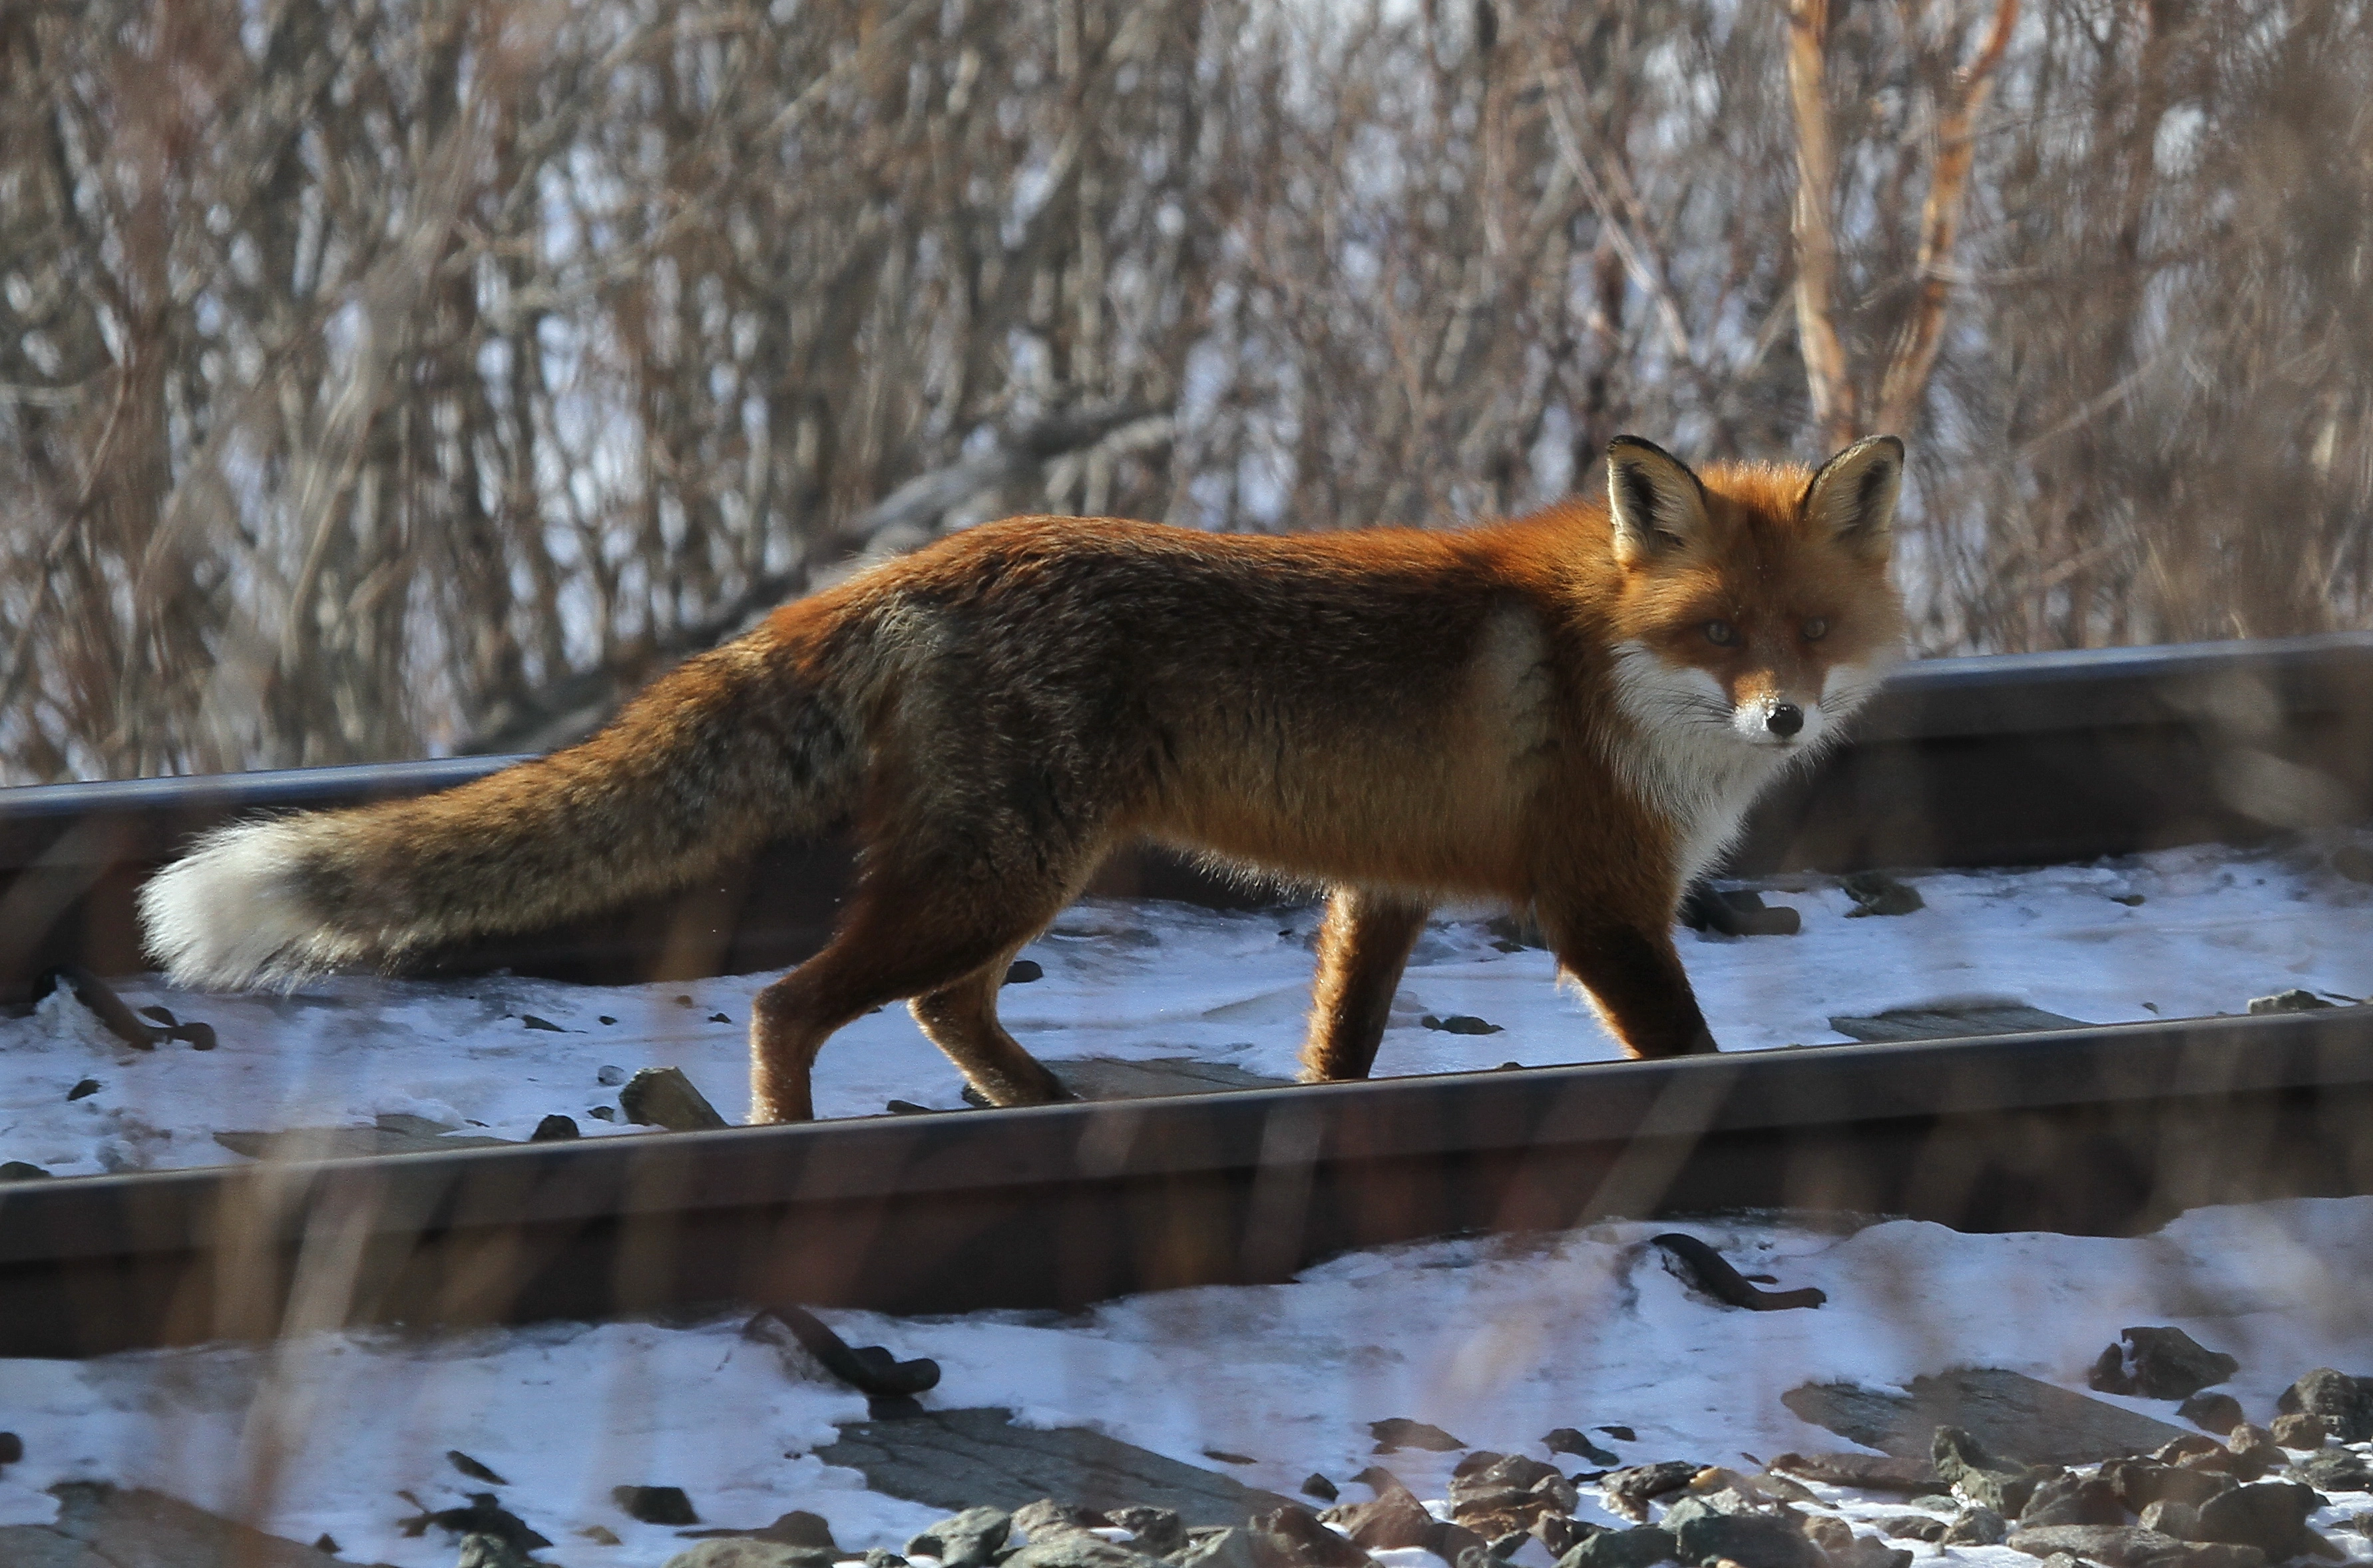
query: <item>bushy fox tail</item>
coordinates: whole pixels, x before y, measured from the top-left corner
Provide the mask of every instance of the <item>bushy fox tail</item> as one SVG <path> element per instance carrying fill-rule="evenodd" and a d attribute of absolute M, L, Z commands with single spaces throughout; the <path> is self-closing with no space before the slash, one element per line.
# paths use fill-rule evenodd
<path fill-rule="evenodd" d="M 581 744 L 427 798 L 235 825 L 212 833 L 144 887 L 138 900 L 148 948 L 176 984 L 217 989 L 293 984 L 334 967 L 392 965 L 460 937 L 530 930 L 686 883 L 776 836 L 821 832 L 852 805 L 863 755 L 858 717 L 835 698 L 809 654 L 771 627 L 691 661 L 638 696 L 611 726 Z"/>

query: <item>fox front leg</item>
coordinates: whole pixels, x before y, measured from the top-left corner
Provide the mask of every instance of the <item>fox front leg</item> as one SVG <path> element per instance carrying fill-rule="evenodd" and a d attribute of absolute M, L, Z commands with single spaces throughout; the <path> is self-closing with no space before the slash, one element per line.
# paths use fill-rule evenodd
<path fill-rule="evenodd" d="M 1716 1048 L 1666 923 L 1651 927 L 1613 921 L 1550 919 L 1545 921 L 1561 970 L 1576 978 L 1588 992 L 1601 1016 L 1631 1057 L 1644 1059 L 1714 1052 Z"/>

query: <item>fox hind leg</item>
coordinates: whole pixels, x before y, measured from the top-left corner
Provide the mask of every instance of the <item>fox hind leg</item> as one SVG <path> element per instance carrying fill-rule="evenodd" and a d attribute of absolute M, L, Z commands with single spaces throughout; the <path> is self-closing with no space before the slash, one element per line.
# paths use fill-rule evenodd
<path fill-rule="evenodd" d="M 971 1084 L 995 1106 L 1045 1104 L 1074 1098 L 1046 1066 L 1032 1056 L 999 1024 L 996 1002 L 1012 955 L 1010 949 L 986 965 L 953 984 L 914 998 L 908 1004 L 921 1031 L 958 1066 Z"/>
<path fill-rule="evenodd" d="M 998 1087 L 981 1085 L 999 1105 L 1062 1097 L 1061 1086 L 995 1023 L 994 998 L 1009 955 L 1053 919 L 1085 878 L 994 882 L 994 893 L 977 877 L 900 875 L 874 868 L 862 879 L 831 942 L 796 969 L 757 993 L 751 1015 L 753 1122 L 799 1121 L 812 1117 L 812 1068 L 822 1045 L 837 1029 L 875 1008 L 909 998 L 927 999 L 916 1010 L 929 1035 L 972 1077 L 977 1065 Z"/>
<path fill-rule="evenodd" d="M 1375 890 L 1342 886 L 1332 894 L 1320 935 L 1318 964 L 1306 1039 L 1301 1057 L 1303 1082 L 1367 1078 L 1374 1064 L 1395 992 L 1411 950 L 1430 914 L 1429 905 Z"/>

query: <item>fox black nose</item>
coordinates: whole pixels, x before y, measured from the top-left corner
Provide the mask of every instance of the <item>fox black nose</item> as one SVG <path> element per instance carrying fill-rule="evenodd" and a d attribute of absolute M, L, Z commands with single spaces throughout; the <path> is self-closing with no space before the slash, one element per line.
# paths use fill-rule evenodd
<path fill-rule="evenodd" d="M 1783 739 L 1792 737 L 1802 730 L 1804 723 L 1804 712 L 1795 704 L 1781 703 L 1773 706 L 1767 718 L 1767 728 L 1774 734 Z"/>

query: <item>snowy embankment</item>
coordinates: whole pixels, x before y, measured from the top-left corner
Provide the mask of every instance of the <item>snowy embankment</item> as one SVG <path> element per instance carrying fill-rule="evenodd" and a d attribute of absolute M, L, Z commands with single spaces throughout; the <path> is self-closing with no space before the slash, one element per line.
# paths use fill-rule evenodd
<path fill-rule="evenodd" d="M 505 977 L 426 982 L 342 977 L 287 996 L 205 997 L 135 980 L 123 1000 L 213 1024 L 220 1048 L 129 1050 L 63 994 L 31 1016 L 0 1021 L 0 1161 L 25 1161 L 59 1176 L 227 1163 L 215 1132 L 368 1124 L 380 1116 L 412 1117 L 501 1139 L 524 1140 L 547 1114 L 569 1115 L 588 1134 L 615 1130 L 616 1085 L 641 1067 L 679 1066 L 729 1119 L 745 1115 L 747 1004 L 765 975 L 605 989 Z M 1730 1050 L 1840 1041 L 1829 1020 L 1951 999 L 2000 998 L 2093 1024 L 2242 1012 L 2250 998 L 2294 988 L 2348 1001 L 2373 993 L 2373 889 L 2333 871 L 2326 847 L 2261 854 L 2192 848 L 2083 867 L 1925 875 L 1911 879 L 1926 907 L 1904 917 L 1864 918 L 1836 882 L 1807 878 L 1766 895 L 1802 913 L 1799 936 L 1725 938 L 1680 933 L 1681 949 L 1717 1039 Z M 1015 1036 L 1046 1060 L 1193 1059 L 1290 1079 L 1307 1001 L 1315 910 L 1226 914 L 1177 906 L 1093 904 L 1073 908 L 1025 953 L 1045 977 L 1004 989 L 1002 1014 Z M 1422 937 L 1397 998 L 1376 1071 L 1397 1074 L 1609 1059 L 1618 1050 L 1539 949 L 1509 952 L 1480 919 L 1444 919 Z M 897 1008 L 857 1021 L 829 1042 L 817 1065 L 817 1106 L 827 1117 L 880 1113 L 893 1097 L 936 1108 L 959 1106 L 960 1077 Z M 1424 1019 L 1478 1017 L 1499 1032 L 1478 1036 L 1440 1031 Z"/>

